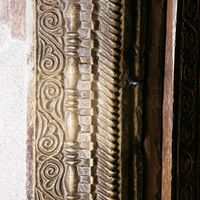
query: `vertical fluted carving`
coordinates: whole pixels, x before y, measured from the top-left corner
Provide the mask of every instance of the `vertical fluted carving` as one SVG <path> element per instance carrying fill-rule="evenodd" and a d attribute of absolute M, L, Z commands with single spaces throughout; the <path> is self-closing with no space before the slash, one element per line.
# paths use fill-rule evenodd
<path fill-rule="evenodd" d="M 78 1 L 70 0 L 72 1 L 66 1 L 65 10 L 65 21 L 66 19 L 65 26 L 66 30 L 65 39 L 65 47 L 66 59 L 64 77 L 65 75 L 65 109 L 66 107 L 65 114 L 65 119 L 66 125 L 64 153 L 65 158 L 65 173 L 64 177 L 65 193 L 65 200 L 79 199 L 78 190 L 79 177 L 78 170 L 78 166 L 77 166 L 79 162 L 78 155 L 79 146 L 77 140 L 79 131 L 78 110 L 78 93 L 77 86 L 79 79 L 80 74 L 79 71 L 79 64 L 80 60 L 78 52 L 79 42 L 79 35 L 78 31 L 80 23 L 80 18 L 79 14 L 80 10 L 80 5 Z"/>

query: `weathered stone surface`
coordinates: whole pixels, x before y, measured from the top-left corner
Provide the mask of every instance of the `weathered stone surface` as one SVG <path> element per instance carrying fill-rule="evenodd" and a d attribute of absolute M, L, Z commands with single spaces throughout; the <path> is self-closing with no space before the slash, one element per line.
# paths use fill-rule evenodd
<path fill-rule="evenodd" d="M 35 18 L 34 35 L 34 76 L 33 87 L 35 92 L 34 95 L 33 114 L 34 112 L 33 124 L 34 130 L 33 139 L 29 141 L 31 152 L 29 152 L 28 157 L 34 156 L 28 161 L 30 170 L 28 177 L 32 185 L 32 191 L 28 182 L 29 199 L 41 199 L 117 199 L 121 199 L 121 182 L 120 178 L 121 170 L 120 164 L 121 150 L 121 133 L 120 129 L 121 117 L 120 108 L 121 104 L 120 95 L 120 76 L 122 68 L 121 62 L 122 60 L 122 50 L 123 19 L 122 1 L 116 2 L 112 0 L 104 1 L 55 1 L 37 0 L 34 5 Z"/>

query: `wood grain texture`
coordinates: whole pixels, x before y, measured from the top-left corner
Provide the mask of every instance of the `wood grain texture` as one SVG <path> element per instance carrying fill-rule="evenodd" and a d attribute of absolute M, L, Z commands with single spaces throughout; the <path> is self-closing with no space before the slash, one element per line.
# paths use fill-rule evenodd
<path fill-rule="evenodd" d="M 173 149 L 173 174 L 172 178 L 173 190 L 173 199 L 181 199 L 179 200 L 187 199 L 194 200 L 199 199 L 199 104 L 199 46 L 200 42 L 199 38 L 200 32 L 199 25 L 200 17 L 199 9 L 200 1 L 184 1 L 179 1 L 178 8 L 177 40 L 176 48 L 175 73 L 175 85 L 174 114 Z"/>
<path fill-rule="evenodd" d="M 173 132 L 173 110 L 174 88 L 174 79 L 175 57 L 175 49 L 176 35 L 177 13 L 177 1 L 169 1 L 167 7 L 167 19 L 166 30 L 167 28 L 166 35 L 166 43 L 165 66 L 165 71 L 164 88 L 163 111 L 163 142 L 162 153 L 163 157 L 162 164 L 162 193 L 161 198 L 164 200 L 171 200 L 172 198 L 172 167 L 173 163 L 172 158 L 172 154 L 173 148 L 172 150 Z"/>
<path fill-rule="evenodd" d="M 166 9 L 167 1 L 163 0 L 151 0 L 147 2 L 148 11 L 147 14 L 148 15 L 147 24 L 147 37 L 146 58 L 145 67 L 144 96 L 144 122 L 143 126 L 144 134 L 144 149 L 145 153 L 144 157 L 144 199 L 151 200 L 161 200 L 161 192 L 162 170 L 162 114 L 163 96 L 164 74 L 165 39 L 166 27 Z"/>

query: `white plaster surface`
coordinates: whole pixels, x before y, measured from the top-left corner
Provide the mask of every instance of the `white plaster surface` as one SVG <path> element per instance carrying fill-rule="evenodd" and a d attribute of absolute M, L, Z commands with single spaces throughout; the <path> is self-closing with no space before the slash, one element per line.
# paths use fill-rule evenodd
<path fill-rule="evenodd" d="M 25 200 L 26 198 L 25 186 L 26 178 L 26 107 L 26 93 L 27 89 L 26 82 L 26 45 L 24 41 L 19 40 L 11 38 L 9 32 L 5 24 L 0 24 L 0 93 L 0 200 Z"/>

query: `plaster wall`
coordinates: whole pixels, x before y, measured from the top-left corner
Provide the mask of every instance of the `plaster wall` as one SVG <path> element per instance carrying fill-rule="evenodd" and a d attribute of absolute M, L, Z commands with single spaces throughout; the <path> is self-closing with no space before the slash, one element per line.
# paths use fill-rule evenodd
<path fill-rule="evenodd" d="M 0 0 L 0 178 L 0 200 L 25 200 L 26 198 L 25 186 L 26 178 L 26 117 L 27 75 L 27 52 L 25 30 L 25 2 L 22 0 Z"/>

